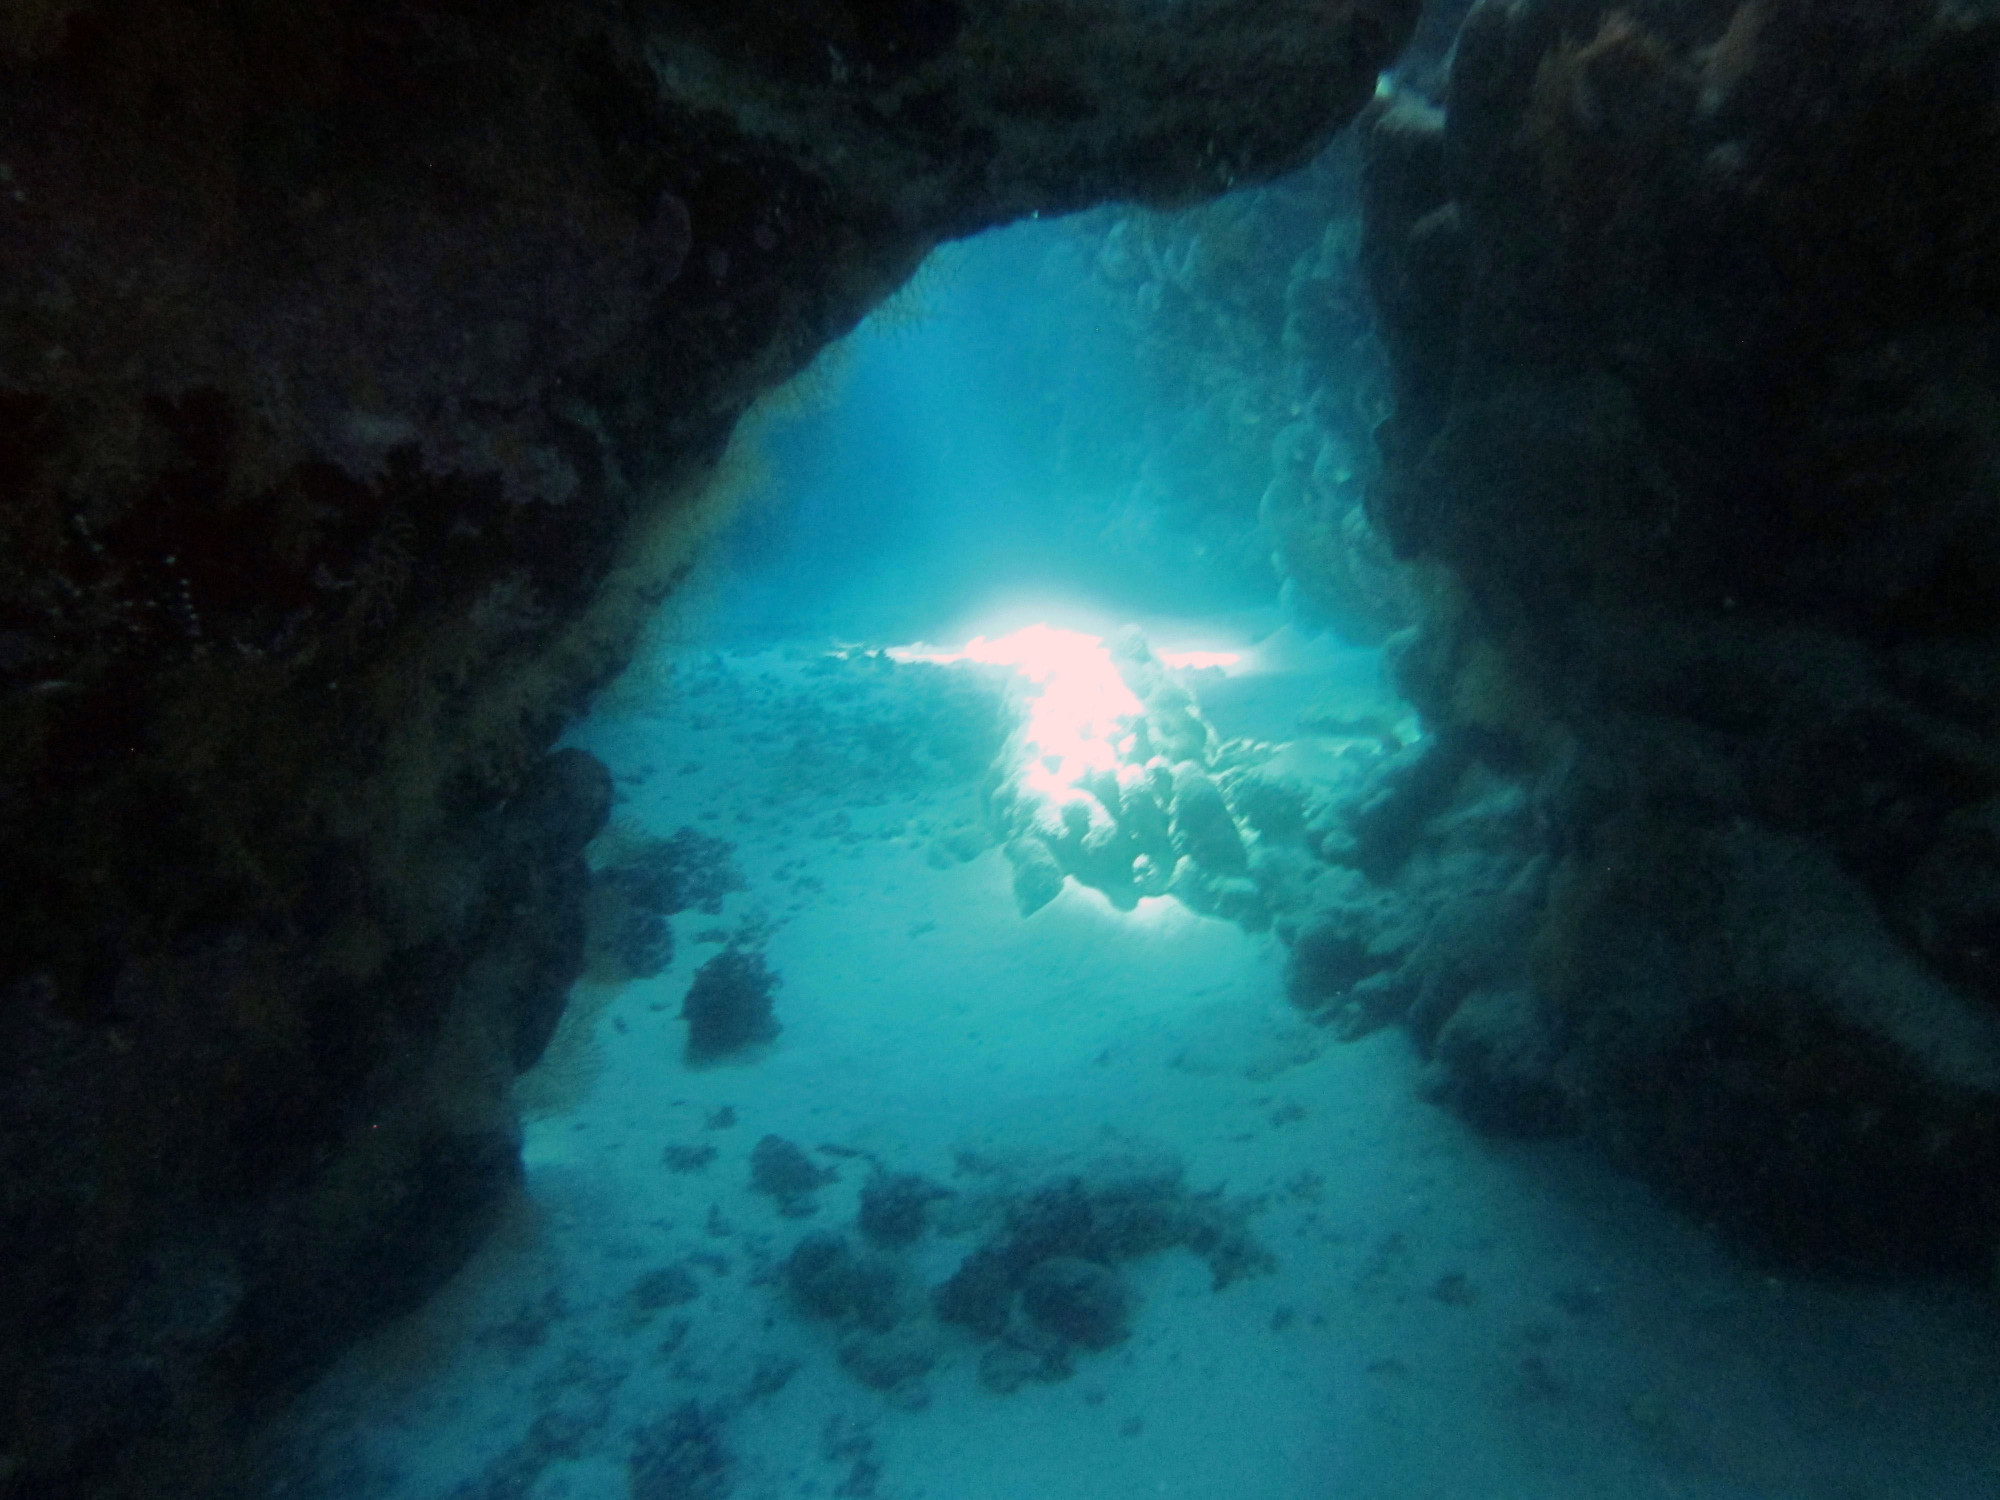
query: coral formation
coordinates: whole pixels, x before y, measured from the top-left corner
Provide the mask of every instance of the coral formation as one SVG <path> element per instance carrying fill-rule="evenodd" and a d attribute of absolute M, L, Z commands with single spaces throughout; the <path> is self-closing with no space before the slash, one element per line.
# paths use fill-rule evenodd
<path fill-rule="evenodd" d="M 1001 1339 L 1034 1352 L 1036 1370 L 1068 1372 L 1063 1350 L 1071 1344 L 1095 1350 L 1119 1341 L 1130 1319 L 1131 1298 L 1110 1268 L 1180 1245 L 1207 1261 L 1217 1289 L 1267 1266 L 1270 1258 L 1243 1226 L 1251 1205 L 1187 1190 L 1177 1164 L 1163 1167 L 1114 1168 L 1052 1182 L 1007 1201 L 1001 1227 L 967 1255 L 952 1276 L 932 1290 L 932 1308 L 939 1321 L 960 1325 L 984 1339 Z M 996 1355 L 996 1371 L 1018 1373 L 1016 1354 Z"/>
<path fill-rule="evenodd" d="M 880 1173 L 872 1177 L 862 1188 L 856 1226 L 868 1240 L 884 1247 L 905 1247 L 920 1238 L 926 1229 L 930 1204 L 953 1195 L 951 1191 L 915 1173 Z"/>
<path fill-rule="evenodd" d="M 638 1431 L 627 1465 L 630 1500 L 725 1500 L 733 1492 L 735 1461 L 723 1440 L 724 1420 L 722 1414 L 689 1399 Z"/>
<path fill-rule="evenodd" d="M 1056 897 L 1068 876 L 1101 891 L 1118 907 L 1129 910 L 1141 896 L 1188 892 L 1204 902 L 1209 882 L 1241 873 L 1244 859 L 1232 816 L 1205 772 L 1217 741 L 1189 690 L 1160 664 L 1137 629 L 1127 629 L 1107 651 L 1092 637 L 1061 645 L 1066 660 L 1054 669 L 1054 684 L 1032 690 L 1088 700 L 1093 718 L 1090 724 L 1044 729 L 1035 703 L 1023 710 L 1021 723 L 992 768 L 987 796 L 988 810 L 1012 865 L 1015 897 L 1025 916 Z M 1050 758 L 1066 763 L 1073 756 L 1081 765 L 1064 785 L 1049 773 Z M 1066 680 L 1073 672 L 1102 680 L 1086 687 Z"/>
<path fill-rule="evenodd" d="M 814 1318 L 836 1321 L 850 1319 L 879 1332 L 893 1328 L 899 1319 L 896 1272 L 886 1263 L 857 1256 L 843 1236 L 820 1232 L 803 1238 L 795 1247 L 782 1266 L 783 1281 L 796 1306 Z"/>
<path fill-rule="evenodd" d="M 1123 1341 L 1130 1334 L 1131 1295 L 1111 1269 L 1100 1263 L 1071 1256 L 1053 1256 L 1030 1267 L 1020 1285 L 1023 1312 L 1046 1332 L 1085 1349 L 1103 1350 Z"/>
<path fill-rule="evenodd" d="M 685 826 L 666 839 L 635 835 L 601 838 L 592 882 L 585 970 L 590 978 L 609 984 L 657 975 L 673 961 L 673 932 L 666 919 L 691 908 L 718 915 L 726 894 L 744 889 L 743 879 L 730 862 L 732 847 L 725 841 Z"/>
<path fill-rule="evenodd" d="M 773 1015 L 773 992 L 781 980 L 768 966 L 761 951 L 732 943 L 700 966 L 684 998 L 681 1014 L 688 1026 L 684 1052 L 691 1063 L 707 1063 L 775 1038 L 782 1028 Z"/>
<path fill-rule="evenodd" d="M 880 1332 L 866 1332 L 842 1342 L 837 1355 L 842 1368 L 865 1387 L 886 1392 L 908 1391 L 937 1365 L 938 1353 L 935 1339 L 923 1329 L 906 1327 Z"/>
<path fill-rule="evenodd" d="M 1102 1352 L 1129 1337 L 1138 1300 L 1116 1267 L 1180 1245 L 1207 1262 L 1217 1290 L 1273 1264 L 1246 1226 L 1258 1203 L 1188 1190 L 1178 1161 L 1118 1159 L 1067 1177 L 957 1206 L 974 1221 L 996 1221 L 947 1278 L 921 1295 L 923 1262 L 909 1252 L 923 1232 L 923 1209 L 950 1192 L 914 1174 L 879 1171 L 864 1194 L 856 1224 L 877 1248 L 859 1250 L 840 1232 L 817 1232 L 800 1239 L 777 1269 L 790 1306 L 810 1320 L 837 1325 L 839 1365 L 853 1378 L 908 1405 L 927 1401 L 922 1382 L 950 1344 L 939 1325 L 959 1328 L 979 1342 L 978 1379 L 997 1393 L 1070 1377 L 1077 1352 Z M 760 1189 L 778 1197 L 783 1212 L 827 1182 L 827 1174 L 789 1143 L 768 1136 L 759 1146 Z"/>
<path fill-rule="evenodd" d="M 776 1135 L 768 1134 L 758 1140 L 751 1157 L 751 1182 L 755 1190 L 777 1200 L 781 1211 L 788 1217 L 803 1217 L 816 1211 L 810 1197 L 820 1188 L 838 1179 L 836 1169 L 816 1166 L 807 1154 L 794 1143 Z"/>
<path fill-rule="evenodd" d="M 1014 898 L 1025 917 L 1058 897 L 1067 878 L 1098 891 L 1123 911 L 1147 897 L 1172 896 L 1192 909 L 1262 931 L 1277 922 L 1289 936 L 1331 857 L 1326 840 L 1346 837 L 1343 810 L 1371 764 L 1402 745 L 1397 728 L 1371 714 L 1356 726 L 1336 725 L 1314 751 L 1244 739 L 1224 742 L 1205 718 L 1187 676 L 1162 664 L 1139 631 L 1128 628 L 1094 665 L 1102 679 L 1083 697 L 1122 700 L 1088 744 L 1071 747 L 1083 769 L 1058 776 L 1035 734 L 1031 707 L 987 778 L 987 808 L 1011 865 Z M 1302 755 L 1314 761 L 1302 771 L 1289 768 Z"/>

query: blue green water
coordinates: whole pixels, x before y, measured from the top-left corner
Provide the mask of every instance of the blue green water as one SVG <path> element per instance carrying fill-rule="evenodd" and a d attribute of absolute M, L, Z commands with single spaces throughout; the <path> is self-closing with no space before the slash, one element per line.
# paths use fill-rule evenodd
<path fill-rule="evenodd" d="M 708 1500 L 819 1496 L 993 1500 L 1754 1500 L 1990 1497 L 2000 1470 L 2000 1344 L 1992 1302 L 1971 1289 L 1826 1284 L 1767 1275 L 1576 1144 L 1491 1141 L 1423 1100 L 1423 1065 L 1393 1027 L 1345 1043 L 1286 1002 L 1282 901 L 1305 871 L 1280 824 L 1243 821 L 1252 792 L 1322 808 L 1361 791 L 1390 739 L 1422 733 L 1382 683 L 1378 651 L 1287 597 L 1257 505 L 1305 420 L 1324 453 L 1352 426 L 1357 373 L 1326 370 L 1321 399 L 1218 362 L 1236 316 L 1239 353 L 1286 347 L 1254 318 L 1306 294 L 1233 303 L 1104 265 L 1112 218 L 1026 226 L 953 250 L 895 321 L 862 329 L 800 409 L 759 431 L 769 480 L 721 543 L 711 601 L 570 731 L 617 776 L 619 808 L 592 861 L 611 871 L 676 848 L 717 850 L 712 894 L 667 914 L 672 954 L 654 974 L 586 978 L 544 1063 L 523 1079 L 525 1187 L 504 1228 L 436 1302 L 351 1356 L 303 1405 L 281 1494 L 376 1500 Z M 1199 762 L 1234 800 L 1245 875 L 1121 905 L 1074 871 L 1029 915 L 993 792 L 1028 778 L 1012 733 L 1044 689 L 1003 668 L 885 651 L 1041 621 L 1105 637 L 1136 620 L 1152 655 L 1121 657 L 1158 735 L 1182 693 L 1205 734 Z M 769 1022 L 719 1058 L 688 1054 L 687 995 L 749 952 L 764 966 Z M 1165 467 L 1201 473 L 1218 511 L 1204 517 Z M 1233 652 L 1229 666 L 1170 667 L 1171 650 Z"/>

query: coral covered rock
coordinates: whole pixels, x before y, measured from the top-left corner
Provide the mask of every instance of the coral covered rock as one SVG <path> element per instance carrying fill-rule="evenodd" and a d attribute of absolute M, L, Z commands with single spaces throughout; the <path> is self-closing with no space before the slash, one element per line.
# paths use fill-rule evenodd
<path fill-rule="evenodd" d="M 681 1014 L 688 1027 L 685 1049 L 689 1062 L 705 1063 L 775 1038 L 783 1029 L 772 1014 L 773 992 L 781 981 L 768 967 L 761 952 L 730 945 L 703 964 L 697 971 L 684 1000 Z"/>
<path fill-rule="evenodd" d="M 886 1246 L 903 1246 L 913 1242 L 924 1233 L 930 1204 L 951 1195 L 952 1191 L 910 1172 L 874 1176 L 862 1189 L 857 1224 L 862 1233 L 873 1242 Z"/>
<path fill-rule="evenodd" d="M 817 1233 L 801 1240 L 784 1263 L 782 1275 L 795 1305 L 813 1317 L 830 1320 L 852 1319 L 881 1332 L 894 1326 L 898 1319 L 896 1300 L 897 1280 L 893 1268 L 880 1261 L 857 1256 L 843 1237 Z"/>
<path fill-rule="evenodd" d="M 802 1217 L 812 1212 L 811 1194 L 839 1177 L 834 1168 L 820 1167 L 795 1143 L 773 1134 L 761 1137 L 751 1154 L 751 1185 L 757 1191 L 777 1200 L 782 1211 L 789 1217 Z"/>
<path fill-rule="evenodd" d="M 1085 1348 L 1100 1351 L 1128 1338 L 1132 1297 L 1110 1267 L 1079 1258 L 1058 1256 L 1040 1262 L 1029 1269 L 1021 1285 L 1022 1305 L 1028 1316 L 1048 1331 Z"/>
<path fill-rule="evenodd" d="M 1407 893 L 1424 935 L 1403 947 L 1390 985 L 1434 1059 L 1429 1086 L 1485 1124 L 1532 1131 L 1573 1124 L 1765 1255 L 1818 1268 L 1986 1267 L 2000 1238 L 2000 988 L 1974 932 L 1991 904 L 2000 717 L 2000 444 L 1993 345 L 2000 318 L 2000 227 L 1987 186 L 2000 172 L 2000 18 L 1947 3 L 1528 4 L 1478 4 L 1459 35 L 1444 107 L 1404 96 L 1376 108 L 1368 125 L 1369 264 L 1400 398 L 1370 510 L 1399 552 L 1436 570 L 1422 639 L 1401 655 L 1402 676 L 1435 741 L 1355 822 L 1350 858 Z M 1357 967 L 1330 920 L 1294 972 Z"/>

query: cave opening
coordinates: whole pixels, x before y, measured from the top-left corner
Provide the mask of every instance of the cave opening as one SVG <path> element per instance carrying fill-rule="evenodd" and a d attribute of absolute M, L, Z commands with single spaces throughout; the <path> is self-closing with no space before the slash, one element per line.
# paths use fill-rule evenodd
<path fill-rule="evenodd" d="M 34 0 L 0 24 L 0 1500 L 721 1500 L 1231 1497 L 1986 1500 L 2000 1467 L 2000 179 L 2000 8 L 1986 0 L 745 0 L 730 4 Z"/>
<path fill-rule="evenodd" d="M 1440 1047 L 1508 1044 L 1512 997 L 1475 988 L 1444 1038 L 1393 1021 L 1398 898 L 1372 875 L 1368 814 L 1386 780 L 1440 760 L 1394 676 L 1422 602 L 1365 515 L 1384 373 L 1360 270 L 1352 163 L 1335 151 L 1302 176 L 1179 214 L 1108 208 L 944 246 L 904 291 L 746 420 L 719 471 L 736 509 L 629 669 L 565 736 L 612 768 L 612 820 L 592 846 L 586 970 L 543 1058 L 518 1081 L 526 1181 L 505 1226 L 441 1299 L 336 1373 L 306 1407 L 366 1495 L 949 1495 L 955 1500 L 1176 1495 L 1780 1495 L 1834 1481 L 1852 1450 L 1789 1414 L 1850 1408 L 1875 1365 L 1830 1351 L 1839 1338 L 1985 1368 L 1963 1306 L 1773 1277 L 1577 1145 L 1559 1100 L 1462 1094 Z M 1453 771 L 1471 824 L 1512 827 L 1522 806 L 1503 775 L 1476 765 Z M 1908 1442 L 1866 1460 L 1884 1475 L 1920 1460 L 1935 1381 L 1895 1396 Z M 1448 848 L 1422 878 L 1477 887 L 1465 848 Z M 1939 1495 L 1952 1488 L 1972 1445 L 1941 1447 Z"/>

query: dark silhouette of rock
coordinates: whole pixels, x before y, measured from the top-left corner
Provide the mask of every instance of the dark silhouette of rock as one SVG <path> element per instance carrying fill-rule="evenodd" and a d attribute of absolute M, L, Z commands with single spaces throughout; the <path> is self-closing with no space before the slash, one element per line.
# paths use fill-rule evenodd
<path fill-rule="evenodd" d="M 919 1238 L 925 1230 L 930 1203 L 951 1196 L 951 1191 L 914 1173 L 877 1174 L 861 1190 L 857 1225 L 865 1237 L 878 1244 L 889 1247 L 905 1246 Z"/>
<path fill-rule="evenodd" d="M 1068 1379 L 1074 1372 L 1068 1345 L 1060 1339 L 1018 1339 L 1009 1337 L 993 1344 L 982 1353 L 978 1367 L 981 1384 L 996 1394 L 1011 1394 L 1027 1383 L 1053 1384 Z"/>
<path fill-rule="evenodd" d="M 905 1327 L 885 1332 L 861 1334 L 842 1342 L 837 1355 L 842 1368 L 862 1384 L 876 1390 L 891 1391 L 907 1388 L 934 1369 L 938 1357 L 934 1331 Z"/>
<path fill-rule="evenodd" d="M 816 1233 L 801 1240 L 783 1264 L 783 1280 L 795 1304 L 811 1316 L 829 1320 L 855 1319 L 873 1330 L 887 1330 L 897 1322 L 895 1269 L 882 1262 L 857 1256 L 843 1236 Z"/>
<path fill-rule="evenodd" d="M 759 951 L 730 945 L 699 967 L 684 1000 L 681 1014 L 687 1023 L 686 1055 L 691 1063 L 708 1062 L 775 1038 L 782 1029 L 772 1014 L 773 992 L 780 982 Z"/>
<path fill-rule="evenodd" d="M 792 1217 L 800 1217 L 815 1211 L 810 1196 L 821 1187 L 838 1179 L 836 1168 L 817 1166 L 806 1153 L 794 1143 L 773 1134 L 766 1134 L 753 1147 L 751 1158 L 751 1182 L 754 1189 L 777 1200 L 783 1212 Z"/>
<path fill-rule="evenodd" d="M 725 1422 L 722 1413 L 690 1399 L 639 1430 L 627 1464 L 630 1500 L 726 1500 L 732 1492 L 735 1461 L 723 1441 Z"/>
<path fill-rule="evenodd" d="M 1021 1284 L 1022 1305 L 1027 1315 L 1044 1329 L 1084 1348 L 1100 1351 L 1124 1340 L 1130 1333 L 1131 1297 L 1121 1280 L 1108 1266 L 1074 1257 L 1058 1256 L 1037 1263 L 1028 1271 Z"/>
<path fill-rule="evenodd" d="M 1187 1190 L 1177 1165 L 1112 1163 L 1092 1174 L 1047 1183 L 1008 1202 L 1004 1225 L 966 1255 L 953 1275 L 932 1290 L 931 1307 L 938 1320 L 963 1326 L 982 1339 L 1003 1340 L 982 1363 L 982 1378 L 997 1389 L 1011 1389 L 1026 1379 L 1061 1379 L 1069 1374 L 1068 1345 L 1102 1350 L 1129 1332 L 1132 1299 L 1111 1267 L 1182 1245 L 1209 1263 L 1216 1288 L 1270 1266 L 1271 1259 L 1244 1227 L 1251 1205 Z"/>
<path fill-rule="evenodd" d="M 2000 173 L 2000 125 L 1993 113 L 2000 19 L 1939 5 L 1775 0 L 1735 11 L 1529 2 L 1475 5 L 1460 32 L 1442 105 L 1403 93 L 1369 113 L 1364 250 L 1397 392 L 1370 514 L 1399 554 L 1441 570 L 1420 636 L 1398 668 L 1437 745 L 1358 820 L 1363 869 L 1403 893 L 1417 929 L 1386 985 L 1433 1059 L 1429 1088 L 1493 1129 L 1579 1128 L 1761 1255 L 1815 1270 L 1988 1269 L 2000 1243 L 2000 983 L 1970 933 L 1995 886 L 1995 843 L 1981 832 L 1999 787 L 2000 520 L 1990 354 L 2000 310 L 2000 230 L 1986 185 Z"/>
<path fill-rule="evenodd" d="M 620 839 L 612 856 L 596 872 L 591 892 L 588 964 L 592 977 L 610 983 L 655 976 L 671 964 L 674 952 L 673 932 L 666 919 L 691 908 L 718 915 L 726 894 L 746 888 L 731 859 L 733 844 L 685 826 L 666 838 Z"/>

